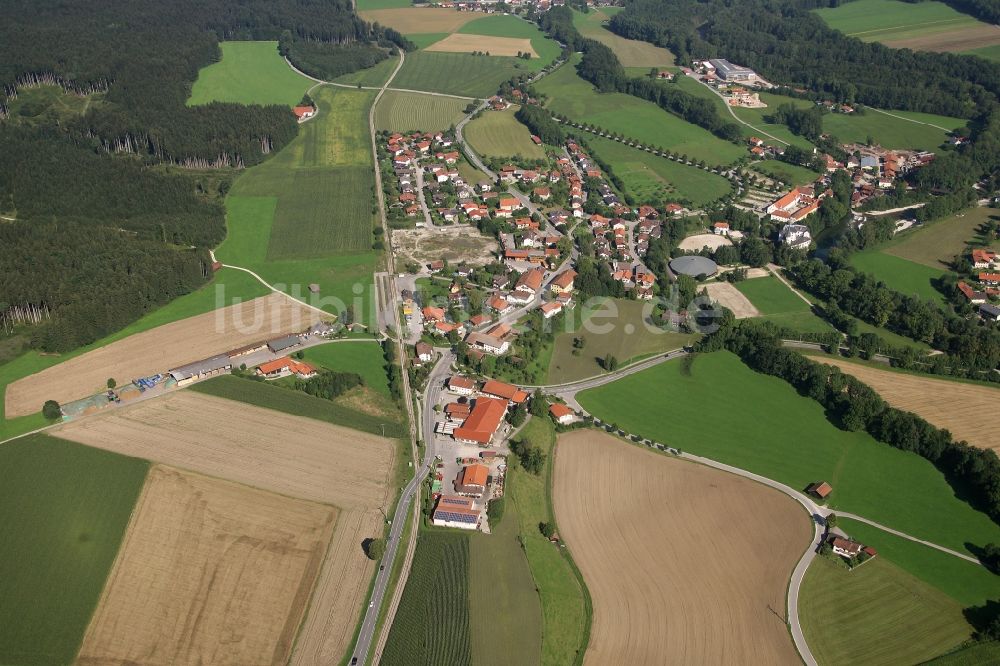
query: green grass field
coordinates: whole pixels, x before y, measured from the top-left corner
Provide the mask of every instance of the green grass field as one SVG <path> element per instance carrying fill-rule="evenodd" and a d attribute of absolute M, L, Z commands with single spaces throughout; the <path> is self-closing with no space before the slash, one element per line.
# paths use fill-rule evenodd
<path fill-rule="evenodd" d="M 962 52 L 968 55 L 974 55 L 995 62 L 1000 62 L 1000 45 L 994 45 L 985 47 L 972 49 Z"/>
<path fill-rule="evenodd" d="M 417 45 L 418 48 L 423 49 L 443 39 L 453 33 L 443 32 L 438 33 L 425 33 L 407 34 L 406 37 Z"/>
<path fill-rule="evenodd" d="M 455 531 L 429 530 L 420 533 L 409 577 L 387 640 L 381 663 L 386 665 L 435 664 L 472 664 L 470 632 L 469 593 L 470 579 L 469 535 Z M 489 579 L 474 582 L 483 585 L 491 584 Z"/>
<path fill-rule="evenodd" d="M 748 298 L 761 314 L 761 318 L 770 321 L 779 326 L 790 328 L 805 332 L 828 332 L 834 330 L 833 327 L 813 313 L 809 305 L 805 302 L 774 276 L 768 276 L 735 283 L 735 287 Z"/>
<path fill-rule="evenodd" d="M 220 61 L 202 69 L 193 85 L 188 105 L 206 104 L 215 101 L 249 104 L 276 104 L 292 106 L 301 100 L 307 89 L 313 85 L 312 81 L 294 72 L 279 55 L 276 41 L 235 41 L 221 43 L 222 57 Z"/>
<path fill-rule="evenodd" d="M 507 482 L 508 502 L 512 499 L 516 507 L 520 523 L 520 537 L 541 602 L 542 610 L 542 665 L 576 664 L 588 641 L 591 610 L 589 596 L 567 553 L 552 544 L 540 534 L 539 522 L 550 522 L 554 520 L 548 488 L 555 444 L 555 432 L 551 420 L 547 418 L 532 418 L 520 432 L 547 455 L 544 469 L 540 475 L 533 475 L 520 468 L 511 468 Z"/>
<path fill-rule="evenodd" d="M 23 666 L 72 664 L 119 548 L 149 467 L 147 462 L 36 434 L 0 446 L 0 524 L 5 526 L 0 551 L 0 663 Z"/>
<path fill-rule="evenodd" d="M 574 381 L 602 374 L 601 360 L 608 354 L 615 356 L 621 365 L 655 353 L 677 349 L 689 343 L 698 336 L 665 331 L 655 327 L 647 327 L 643 322 L 649 319 L 644 314 L 645 302 L 620 299 L 607 299 L 597 308 L 590 310 L 581 304 L 577 306 L 574 316 L 588 321 L 579 323 L 574 332 L 564 332 L 557 335 L 547 375 L 547 383 L 560 383 Z M 580 355 L 573 355 L 573 340 L 578 337 L 583 338 L 585 343 Z M 602 330 L 610 324 L 614 324 L 608 332 Z"/>
<path fill-rule="evenodd" d="M 351 85 L 374 86 L 380 86 L 384 85 L 398 63 L 398 56 L 394 55 L 371 67 L 342 75 L 334 79 L 334 82 Z"/>
<path fill-rule="evenodd" d="M 895 0 L 856 0 L 833 8 L 814 10 L 830 27 L 867 42 L 899 40 L 982 25 L 979 21 L 968 15 L 959 12 L 944 3 L 926 0 L 918 3 L 903 2 Z"/>
<path fill-rule="evenodd" d="M 775 479 L 800 490 L 817 480 L 826 480 L 835 488 L 828 504 L 835 509 L 853 512 L 875 521 L 959 551 L 968 551 L 966 543 L 981 546 L 991 541 L 1000 541 L 1000 527 L 958 498 L 941 473 L 932 464 L 916 455 L 878 442 L 865 433 L 841 431 L 829 422 L 820 404 L 799 395 L 783 380 L 753 372 L 731 353 L 721 352 L 697 356 L 688 376 L 683 362 L 667 362 L 602 387 L 579 393 L 576 398 L 588 413 L 617 423 L 626 430 Z"/>
<path fill-rule="evenodd" d="M 356 11 L 368 11 L 384 9 L 408 8 L 414 5 L 410 0 L 357 0 L 356 7 Z"/>
<path fill-rule="evenodd" d="M 594 124 L 609 131 L 617 132 L 655 147 L 661 147 L 714 165 L 731 163 L 747 153 L 744 148 L 720 139 L 705 130 L 663 110 L 653 103 L 622 93 L 597 93 L 591 85 L 576 74 L 575 67 L 580 55 L 575 55 L 564 65 L 538 82 L 535 87 L 539 92 L 548 96 L 547 109 L 579 122 Z"/>
<path fill-rule="evenodd" d="M 538 71 L 557 59 L 561 53 L 561 49 L 557 43 L 549 38 L 533 23 L 519 17 L 511 15 L 493 15 L 473 20 L 459 28 L 457 32 L 463 34 L 473 34 L 487 36 L 527 39 L 531 41 L 532 48 L 538 56 L 526 62 L 528 69 L 532 71 Z"/>
<path fill-rule="evenodd" d="M 497 526 L 491 525 L 491 534 L 469 534 L 469 611 L 472 663 L 486 666 L 514 664 L 529 666 L 540 663 L 542 636 L 542 618 L 540 602 L 526 557 L 518 538 L 520 525 L 516 507 L 508 501 L 503 518 Z"/>
<path fill-rule="evenodd" d="M 302 392 L 268 383 L 227 375 L 193 385 L 190 390 L 299 416 L 307 417 L 351 428 L 372 434 L 381 435 L 385 424 L 385 436 L 395 438 L 407 436 L 402 415 L 397 414 L 395 419 L 385 416 L 376 416 L 358 411 L 329 400 L 308 395 Z M 362 343 L 337 343 L 352 345 Z"/>
<path fill-rule="evenodd" d="M 861 271 L 873 274 L 892 289 L 907 295 L 912 295 L 941 304 L 945 303 L 945 297 L 932 286 L 931 280 L 940 277 L 943 271 L 886 253 L 877 248 L 854 253 L 849 260 L 850 264 Z"/>
<path fill-rule="evenodd" d="M 358 373 L 364 380 L 365 385 L 388 398 L 390 394 L 382 349 L 376 340 L 369 341 L 334 342 L 309 348 L 304 351 L 306 361 L 333 371 Z"/>
<path fill-rule="evenodd" d="M 473 120 L 465 127 L 464 134 L 469 143 L 476 152 L 487 157 L 512 157 L 519 156 L 530 159 L 545 159 L 545 150 L 532 141 L 530 131 L 513 116 L 518 107 L 512 107 L 503 111 L 484 111 L 480 117 Z"/>
<path fill-rule="evenodd" d="M 626 67 L 664 67 L 673 65 L 675 61 L 674 55 L 668 50 L 643 41 L 628 39 L 615 34 L 602 25 L 621 9 L 620 7 L 607 7 L 585 13 L 573 10 L 573 24 L 582 35 L 603 43 L 614 51 L 622 65 Z"/>
<path fill-rule="evenodd" d="M 980 226 L 991 220 L 1000 220 L 1000 214 L 994 209 L 983 207 L 976 207 L 925 225 L 920 228 L 904 232 L 896 237 L 888 244 L 881 248 L 882 252 L 939 270 L 947 270 L 947 265 L 956 255 L 963 254 L 970 241 L 984 242 L 983 236 L 979 232 Z"/>
<path fill-rule="evenodd" d="M 917 149 L 935 151 L 945 142 L 948 132 L 940 128 L 952 130 L 965 125 L 967 121 L 962 119 L 894 111 L 887 113 L 868 108 L 863 114 L 828 113 L 823 118 L 823 130 L 835 136 L 842 142 L 866 143 L 869 137 L 882 146 L 895 149 Z"/>
<path fill-rule="evenodd" d="M 808 184 L 813 182 L 821 175 L 809 169 L 778 160 L 770 159 L 753 164 L 750 168 L 754 171 L 779 180 L 789 185 L 795 186 Z"/>
<path fill-rule="evenodd" d="M 376 130 L 383 130 L 405 132 L 417 130 L 422 131 L 444 131 L 457 124 L 462 118 L 468 102 L 458 99 L 389 90 L 383 94 L 376 108 L 375 120 Z"/>
<path fill-rule="evenodd" d="M 623 181 L 626 191 L 634 196 L 637 202 L 661 204 L 666 197 L 678 197 L 689 200 L 696 208 L 708 204 L 728 194 L 733 187 L 724 177 L 651 154 L 612 140 L 593 135 L 585 135 L 586 140 L 593 153 L 612 166 L 614 173 Z"/>
<path fill-rule="evenodd" d="M 533 71 L 525 62 L 512 57 L 488 56 L 476 56 L 464 53 L 432 52 L 418 51 L 407 56 L 403 66 L 393 81 L 394 88 L 444 93 L 463 96 L 483 98 L 495 94 L 501 83 L 520 73 Z"/>
<path fill-rule="evenodd" d="M 859 661 L 878 664 L 916 664 L 947 652 L 970 638 L 972 629 L 963 616 L 961 606 L 952 599 L 904 571 L 881 555 L 850 572 L 846 566 L 823 557 L 816 558 L 810 566 L 803 582 L 800 594 L 800 616 L 804 633 L 811 651 L 820 664 L 844 664 Z"/>
<path fill-rule="evenodd" d="M 991 641 L 987 642 L 976 643 L 942 657 L 926 662 L 927 666 L 994 666 L 1000 662 L 1000 642 Z"/>
<path fill-rule="evenodd" d="M 808 108 L 813 105 L 810 101 L 768 93 L 761 93 L 759 98 L 767 104 L 767 108 L 732 108 L 738 118 L 752 125 L 756 130 L 743 126 L 743 132 L 745 136 L 756 136 L 759 132 L 769 134 L 787 143 L 811 150 L 813 145 L 805 138 L 795 134 L 785 125 L 770 122 L 766 119 L 771 117 L 779 106 L 786 103 L 791 104 L 797 108 Z M 776 144 L 774 140 L 767 136 L 759 136 L 770 144 Z"/>

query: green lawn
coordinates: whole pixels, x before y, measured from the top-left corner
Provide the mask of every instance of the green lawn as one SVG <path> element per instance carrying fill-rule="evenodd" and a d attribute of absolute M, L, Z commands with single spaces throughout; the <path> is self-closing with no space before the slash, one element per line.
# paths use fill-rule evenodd
<path fill-rule="evenodd" d="M 0 551 L 0 663 L 20 666 L 72 664 L 118 551 L 134 505 L 143 486 L 149 464 L 144 460 L 129 458 L 43 435 L 34 435 L 0 446 L 0 523 L 4 528 Z"/>
<path fill-rule="evenodd" d="M 536 24 L 513 15 L 491 15 L 468 22 L 457 30 L 458 33 L 500 37 L 527 39 L 531 41 L 532 48 L 538 56 L 526 62 L 528 68 L 533 71 L 540 70 L 557 59 L 561 53 L 561 49 L 557 43 L 544 35 Z"/>
<path fill-rule="evenodd" d="M 886 253 L 876 248 L 854 253 L 849 260 L 850 264 L 861 271 L 873 274 L 892 289 L 907 295 L 912 295 L 941 304 L 945 303 L 945 297 L 932 286 L 931 280 L 940 277 L 943 271 Z"/>
<path fill-rule="evenodd" d="M 548 485 L 551 473 L 551 460 L 555 444 L 554 426 L 549 418 L 532 418 L 520 433 L 534 444 L 541 447 L 546 455 L 545 470 L 539 475 L 534 475 L 512 465 L 507 482 L 508 501 L 513 500 L 520 522 L 520 537 L 541 602 L 542 610 L 542 665 L 576 664 L 588 642 L 591 610 L 589 595 L 567 552 L 548 542 L 539 531 L 539 523 L 554 521 Z M 514 514 L 508 513 L 504 520 L 510 520 Z"/>
<path fill-rule="evenodd" d="M 820 664 L 844 664 L 862 661 L 869 664 L 916 664 L 947 652 L 970 638 L 972 629 L 963 616 L 961 606 L 946 595 L 915 578 L 886 558 L 880 556 L 852 571 L 842 564 L 823 557 L 814 559 L 804 579 L 800 594 L 800 616 L 804 633 L 810 649 Z"/>
<path fill-rule="evenodd" d="M 761 318 L 771 321 L 777 325 L 805 332 L 831 332 L 833 327 L 813 313 L 809 304 L 804 301 L 773 275 L 735 283 L 735 287 L 748 298 L 761 314 Z"/>
<path fill-rule="evenodd" d="M 433 52 L 418 51 L 407 55 L 403 66 L 392 83 L 395 88 L 444 93 L 463 96 L 483 98 L 495 94 L 501 83 L 520 73 L 534 71 L 528 63 L 513 57 L 489 56 L 476 56 L 465 53 Z"/>
<path fill-rule="evenodd" d="M 987 642 L 977 643 L 926 663 L 929 666 L 994 666 L 1000 662 L 1000 642 L 991 641 Z"/>
<path fill-rule="evenodd" d="M 881 248 L 882 252 L 939 270 L 947 270 L 947 264 L 957 255 L 964 253 L 970 241 L 983 242 L 983 238 L 979 233 L 980 226 L 992 219 L 1000 219 L 1000 213 L 988 207 L 976 207 L 899 234 L 888 244 Z"/>
<path fill-rule="evenodd" d="M 621 365 L 658 352 L 663 352 L 683 347 L 695 339 L 697 335 L 674 333 L 644 324 L 650 317 L 644 315 L 645 302 L 620 299 L 606 299 L 595 309 L 585 308 L 583 304 L 576 306 L 575 318 L 587 318 L 586 322 L 578 323 L 575 332 L 564 332 L 557 335 L 547 375 L 547 383 L 564 383 L 598 375 L 604 372 L 600 362 L 608 354 L 615 356 Z M 578 337 L 585 339 L 584 347 L 579 355 L 573 355 L 573 340 Z M 610 331 L 602 330 L 610 325 Z"/>
<path fill-rule="evenodd" d="M 458 531 L 426 530 L 420 533 L 410 573 L 387 640 L 381 663 L 386 665 L 437 664 L 470 664 L 472 657 L 470 636 L 469 589 L 470 584 L 492 584 L 491 579 L 470 581 L 470 558 L 469 535 Z"/>
<path fill-rule="evenodd" d="M 220 61 L 202 69 L 193 85 L 188 105 L 206 104 L 215 101 L 249 104 L 276 104 L 292 106 L 301 100 L 307 89 L 313 85 L 312 81 L 294 72 L 277 52 L 277 41 L 235 41 L 221 43 L 222 57 Z"/>
<path fill-rule="evenodd" d="M 573 9 L 573 24 L 582 35 L 600 42 L 612 49 L 623 66 L 648 68 L 653 67 L 666 67 L 674 64 L 674 55 L 668 50 L 643 41 L 628 39 L 615 34 L 603 25 L 616 13 L 622 9 L 621 7 L 607 7 L 585 13 Z"/>
<path fill-rule="evenodd" d="M 356 5 L 357 12 L 364 11 L 368 11 L 384 9 L 407 8 L 414 6 L 411 0 L 357 0 Z"/>
<path fill-rule="evenodd" d="M 919 114 L 891 111 L 891 115 L 872 109 L 866 109 L 863 114 L 827 113 L 823 118 L 823 129 L 845 143 L 853 142 L 866 143 L 869 137 L 882 146 L 895 149 L 915 149 L 935 151 L 945 142 L 948 132 L 938 127 L 954 129 L 965 125 L 967 121 L 962 119 L 933 116 L 926 120 Z"/>
<path fill-rule="evenodd" d="M 805 185 L 816 181 L 820 174 L 806 168 L 778 160 L 769 159 L 753 164 L 750 168 L 757 172 L 779 180 L 791 186 Z"/>
<path fill-rule="evenodd" d="M 689 166 L 636 149 L 615 141 L 593 135 L 585 135 L 586 140 L 593 153 L 612 166 L 615 175 L 622 179 L 626 190 L 640 203 L 648 202 L 660 205 L 666 197 L 687 199 L 696 207 L 704 206 L 728 194 L 733 189 L 728 180 L 723 177 L 695 167 Z"/>
<path fill-rule="evenodd" d="M 996 62 L 1000 62 L 1000 45 L 994 45 L 980 48 L 972 49 L 962 52 L 965 54 L 978 56 L 987 60 Z"/>
<path fill-rule="evenodd" d="M 515 506 L 508 502 L 503 518 L 498 526 L 491 525 L 492 534 L 470 534 L 469 553 L 469 611 L 472 663 L 485 666 L 515 664 L 529 666 L 540 663 L 542 636 L 542 618 L 540 602 L 524 551 L 519 541 L 520 520 Z"/>
<path fill-rule="evenodd" d="M 895 449 L 863 433 L 841 431 L 828 421 L 820 404 L 799 394 L 783 380 L 754 372 L 729 352 L 698 355 L 687 375 L 683 361 L 668 362 L 576 396 L 579 402 L 590 414 L 617 423 L 626 430 L 775 479 L 799 490 L 818 480 L 826 480 L 835 488 L 828 504 L 835 509 L 853 512 L 886 525 L 959 551 L 967 550 L 967 543 L 980 546 L 1000 539 L 1000 527 L 957 497 L 941 473 L 929 462 L 915 454 Z"/>
<path fill-rule="evenodd" d="M 530 131 L 513 116 L 519 107 L 513 106 L 503 111 L 484 111 L 481 116 L 473 120 L 465 127 L 464 134 L 469 143 L 476 152 L 487 157 L 513 157 L 518 156 L 530 159 L 545 159 L 545 150 L 532 141 Z"/>
<path fill-rule="evenodd" d="M 959 12 L 944 3 L 927 0 L 916 3 L 903 2 L 895 0 L 855 0 L 833 8 L 817 9 L 816 13 L 831 27 L 867 42 L 899 40 L 980 25 L 979 21 L 968 15 Z"/>
<path fill-rule="evenodd" d="M 457 124 L 462 118 L 468 102 L 459 99 L 388 90 L 384 93 L 376 108 L 375 120 L 376 130 L 383 130 L 403 132 L 414 131 L 444 131 Z"/>
<path fill-rule="evenodd" d="M 330 370 L 340 372 L 353 372 L 361 376 L 368 387 L 387 397 L 390 395 L 384 357 L 381 346 L 376 340 L 369 342 L 336 342 L 308 348 L 304 352 L 306 361 Z"/>
<path fill-rule="evenodd" d="M 547 109 L 579 122 L 593 124 L 602 128 L 643 142 L 654 147 L 661 147 L 713 165 L 728 164 L 747 154 L 746 149 L 718 138 L 707 131 L 659 108 L 656 104 L 622 93 L 597 93 L 593 86 L 579 77 L 574 70 L 580 56 L 576 54 L 564 65 L 538 82 L 535 86 L 539 93 L 548 95 Z"/>
<path fill-rule="evenodd" d="M 372 434 L 383 435 L 383 425 L 385 436 L 397 438 L 407 436 L 401 413 L 395 419 L 384 416 L 377 416 L 355 410 L 333 401 L 308 395 L 303 392 L 269 383 L 254 381 L 249 379 L 226 375 L 193 385 L 190 390 L 299 416 L 307 417 L 351 428 Z M 348 345 L 353 345 L 362 343 L 337 343 Z"/>
<path fill-rule="evenodd" d="M 398 63 L 398 56 L 393 55 L 371 67 L 342 75 L 334 79 L 334 82 L 352 85 L 373 86 L 380 86 L 384 85 Z"/>

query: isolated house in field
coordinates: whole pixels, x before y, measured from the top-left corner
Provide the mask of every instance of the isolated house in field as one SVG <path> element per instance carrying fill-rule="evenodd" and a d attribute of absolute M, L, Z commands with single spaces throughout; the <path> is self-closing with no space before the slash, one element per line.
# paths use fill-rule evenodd
<path fill-rule="evenodd" d="M 257 374 L 267 379 L 274 379 L 294 374 L 300 378 L 307 379 L 314 377 L 318 374 L 317 370 L 310 364 L 294 360 L 288 357 L 284 357 L 279 359 L 262 364 L 257 369 Z"/>
<path fill-rule="evenodd" d="M 560 403 L 553 403 L 550 407 L 549 413 L 556 422 L 563 425 L 569 425 L 575 420 L 576 416 L 574 411 L 565 405 Z"/>
<path fill-rule="evenodd" d="M 829 542 L 834 553 L 847 559 L 851 559 L 856 557 L 861 553 L 864 548 L 863 544 L 838 536 L 833 536 Z"/>
<path fill-rule="evenodd" d="M 293 111 L 299 121 L 301 122 L 313 117 L 317 110 L 312 106 L 295 106 Z"/>

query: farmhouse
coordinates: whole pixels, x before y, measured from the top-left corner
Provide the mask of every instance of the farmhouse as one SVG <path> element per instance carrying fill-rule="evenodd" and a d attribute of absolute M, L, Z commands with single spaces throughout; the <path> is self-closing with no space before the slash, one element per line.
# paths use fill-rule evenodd
<path fill-rule="evenodd" d="M 997 263 L 997 254 L 991 250 L 979 249 L 973 249 L 971 255 L 973 268 L 980 269 L 987 269 L 994 268 Z"/>
<path fill-rule="evenodd" d="M 549 319 L 557 315 L 562 311 L 563 305 L 557 301 L 553 301 L 544 304 L 539 308 L 542 314 L 545 319 Z"/>
<path fill-rule="evenodd" d="M 562 425 L 570 425 L 575 419 L 575 412 L 564 404 L 559 403 L 555 403 L 550 406 L 549 413 L 556 422 Z"/>
<path fill-rule="evenodd" d="M 861 553 L 864 548 L 863 544 L 838 536 L 833 536 L 830 540 L 830 544 L 834 553 L 842 557 L 849 559 L 856 557 Z"/>
<path fill-rule="evenodd" d="M 466 342 L 471 348 L 497 356 L 503 355 L 509 351 L 511 341 L 485 333 L 473 332 L 466 338 Z"/>
<path fill-rule="evenodd" d="M 422 363 L 433 361 L 433 348 L 428 344 L 424 342 L 417 342 L 415 346 L 415 353 L 416 359 Z"/>
<path fill-rule="evenodd" d="M 184 386 L 199 380 L 229 372 L 232 368 L 232 362 L 228 354 L 221 354 L 167 371 L 169 375 L 176 381 L 178 386 Z"/>
<path fill-rule="evenodd" d="M 488 397 L 480 397 L 476 401 L 468 417 L 460 428 L 456 428 L 453 433 L 454 439 L 460 442 L 482 446 L 489 446 L 496 431 L 499 427 L 507 409 L 507 401 Z"/>
<path fill-rule="evenodd" d="M 294 360 L 288 357 L 284 357 L 260 365 L 257 369 L 256 373 L 266 379 L 274 379 L 294 374 L 303 379 L 308 379 L 314 377 L 318 374 L 316 369 L 309 364 Z"/>
<path fill-rule="evenodd" d="M 713 233 L 717 235 L 729 236 L 730 232 L 730 226 L 728 222 L 721 221 L 713 224 Z"/>
<path fill-rule="evenodd" d="M 521 390 L 516 386 L 494 380 L 487 380 L 482 388 L 481 392 L 485 395 L 511 402 L 518 403 L 524 402 L 530 396 L 525 391 Z"/>
<path fill-rule="evenodd" d="M 432 522 L 435 526 L 450 527 L 473 530 L 477 528 L 481 514 L 479 510 L 475 509 L 473 501 L 469 498 L 441 495 L 432 517 Z"/>
<path fill-rule="evenodd" d="M 463 467 L 455 481 L 455 492 L 462 495 L 470 495 L 478 498 L 483 496 L 487 487 L 489 476 L 489 467 L 479 464 L 475 464 Z"/>
<path fill-rule="evenodd" d="M 980 273 L 978 277 L 979 281 L 984 284 L 991 285 L 996 285 L 1000 284 L 1000 273 Z"/>
<path fill-rule="evenodd" d="M 313 117 L 316 112 L 315 108 L 311 106 L 297 106 L 293 108 L 293 112 L 294 112 L 299 121 L 303 121 Z"/>
<path fill-rule="evenodd" d="M 795 223 L 799 222 L 818 210 L 820 202 L 824 195 L 816 196 L 812 186 L 801 186 L 795 188 L 769 205 L 765 211 L 774 221 Z"/>
<path fill-rule="evenodd" d="M 553 294 L 570 293 L 574 290 L 574 281 L 577 274 L 573 269 L 568 269 L 558 274 L 551 282 L 549 286 Z"/>
<path fill-rule="evenodd" d="M 449 378 L 448 383 L 448 389 L 453 393 L 460 395 L 471 395 L 475 391 L 476 385 L 474 381 L 466 377 L 456 375 Z"/>
<path fill-rule="evenodd" d="M 986 303 L 988 297 L 985 292 L 974 290 L 969 284 L 964 281 L 959 281 L 957 287 L 970 303 L 976 305 Z"/>

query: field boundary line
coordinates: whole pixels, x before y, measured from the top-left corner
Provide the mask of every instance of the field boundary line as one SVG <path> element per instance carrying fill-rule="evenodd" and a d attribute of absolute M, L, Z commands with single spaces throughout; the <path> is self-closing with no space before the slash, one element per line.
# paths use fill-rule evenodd
<path fill-rule="evenodd" d="M 928 126 L 941 130 L 949 134 L 951 134 L 954 130 L 938 126 L 933 124 L 904 117 L 890 112 L 875 108 L 876 107 L 865 106 L 865 109 L 875 111 L 894 118 L 905 121 Z"/>
<path fill-rule="evenodd" d="M 882 32 L 936 25 L 944 23 L 952 23 L 960 21 L 967 22 L 967 17 L 963 16 L 949 19 L 943 19 L 912 24 L 907 24 L 856 32 L 850 33 L 844 33 L 848 36 L 855 37 L 853 36 Z"/>
<path fill-rule="evenodd" d="M 325 85 L 354 90 L 367 90 L 403 92 L 458 99 L 468 101 L 472 101 L 477 98 L 472 97 L 414 89 L 395 88 L 387 86 L 395 77 L 404 62 L 403 52 L 400 48 L 400 62 L 388 79 L 385 86 L 360 86 L 325 80 L 312 76 L 295 67 L 288 58 L 284 57 L 286 64 L 296 73 L 314 82 L 314 85 L 307 90 L 307 94 L 321 85 Z"/>

